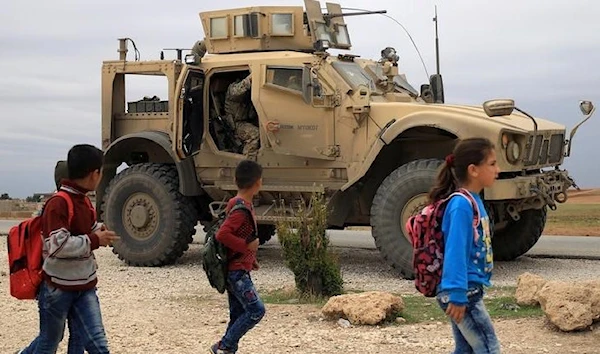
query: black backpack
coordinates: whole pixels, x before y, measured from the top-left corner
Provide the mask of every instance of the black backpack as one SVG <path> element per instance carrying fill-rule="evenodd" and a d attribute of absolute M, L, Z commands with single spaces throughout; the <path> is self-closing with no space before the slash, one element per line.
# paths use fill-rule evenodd
<path fill-rule="evenodd" d="M 228 215 L 224 209 L 218 215 L 217 219 L 207 231 L 202 255 L 203 267 L 211 286 L 216 289 L 221 294 L 225 292 L 227 284 L 228 266 L 227 247 L 216 239 L 216 234 Z M 231 208 L 230 213 L 240 209 L 247 211 L 248 215 L 252 218 L 252 213 L 246 206 L 243 201 L 239 201 Z"/>

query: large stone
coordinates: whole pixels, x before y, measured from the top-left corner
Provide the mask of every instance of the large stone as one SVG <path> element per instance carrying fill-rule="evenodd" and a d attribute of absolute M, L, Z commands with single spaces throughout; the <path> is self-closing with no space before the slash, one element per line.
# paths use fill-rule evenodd
<path fill-rule="evenodd" d="M 533 306 L 539 303 L 538 296 L 537 298 L 538 293 L 547 282 L 543 277 L 528 272 L 522 274 L 518 277 L 517 286 L 515 297 L 517 304 L 524 306 Z"/>
<path fill-rule="evenodd" d="M 600 320 L 600 280 L 594 280 L 590 281 L 586 281 L 579 283 L 583 286 L 591 290 L 591 295 L 590 300 L 592 316 L 595 322 L 596 321 Z"/>
<path fill-rule="evenodd" d="M 402 298 L 385 292 L 374 291 L 354 294 L 348 294 L 331 297 L 322 309 L 322 313 L 326 318 L 331 319 L 345 318 L 355 325 L 362 324 L 375 325 L 396 314 L 404 309 L 404 304 Z"/>
<path fill-rule="evenodd" d="M 594 291 L 591 287 L 578 283 L 571 283 L 559 281 L 548 281 L 538 293 L 538 298 L 542 309 L 550 321 L 559 328 L 564 331 L 571 331 L 584 329 L 590 326 L 593 322 L 594 317 L 592 313 L 592 295 Z"/>
<path fill-rule="evenodd" d="M 573 331 L 586 329 L 592 325 L 593 321 L 590 304 L 571 301 L 561 301 L 556 299 L 552 299 L 545 303 L 544 310 L 549 321 L 563 331 Z"/>

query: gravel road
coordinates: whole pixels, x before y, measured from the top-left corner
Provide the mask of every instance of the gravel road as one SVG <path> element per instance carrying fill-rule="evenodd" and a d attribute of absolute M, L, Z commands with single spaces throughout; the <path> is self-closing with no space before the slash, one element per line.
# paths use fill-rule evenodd
<path fill-rule="evenodd" d="M 193 243 L 190 249 L 175 265 L 159 268 L 137 268 L 125 266 L 109 249 L 96 250 L 99 266 L 99 282 L 98 289 L 106 328 L 112 353 L 205 353 L 209 345 L 220 337 L 225 328 L 228 316 L 226 298 L 210 288 L 199 263 L 201 246 Z M 369 327 L 339 328 L 335 322 L 323 321 L 316 305 L 267 305 L 267 313 L 263 321 L 244 338 L 240 345 L 240 354 L 271 352 L 280 353 L 449 353 L 453 346 L 449 325 L 445 322 Z M 600 329 L 574 334 L 559 333 L 550 328 L 543 319 L 495 320 L 495 325 L 505 353 L 599 353 Z M 405 294 L 415 293 L 412 281 L 401 280 L 387 267 L 376 250 L 336 249 L 340 254 L 346 290 L 381 290 Z M 0 319 L 0 353 L 9 353 L 29 343 L 38 332 L 37 304 L 32 301 L 21 301 L 11 298 L 8 291 L 7 260 L 6 256 L 0 258 Z M 600 275 L 600 261 L 523 258 L 515 263 L 497 262 L 493 279 L 495 285 L 515 285 L 517 276 L 522 272 L 531 271 L 550 279 L 578 280 L 597 279 Z M 279 247 L 269 246 L 259 251 L 260 270 L 252 275 L 260 292 L 293 285 L 293 274 L 284 267 Z M 0 253 L 6 254 L 6 241 L 0 237 Z M 67 332 L 58 352 L 66 353 Z"/>

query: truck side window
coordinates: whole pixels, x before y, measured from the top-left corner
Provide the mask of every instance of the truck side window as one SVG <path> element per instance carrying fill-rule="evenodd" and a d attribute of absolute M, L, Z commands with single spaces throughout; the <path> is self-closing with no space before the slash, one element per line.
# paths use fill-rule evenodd
<path fill-rule="evenodd" d="M 266 82 L 273 85 L 284 88 L 296 91 L 301 92 L 302 88 L 302 68 L 291 68 L 271 67 L 267 67 L 267 78 Z"/>

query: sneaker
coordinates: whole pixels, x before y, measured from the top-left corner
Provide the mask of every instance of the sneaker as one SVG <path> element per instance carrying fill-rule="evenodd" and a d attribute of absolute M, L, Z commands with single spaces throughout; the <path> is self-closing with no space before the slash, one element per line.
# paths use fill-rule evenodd
<path fill-rule="evenodd" d="M 220 342 L 217 342 L 211 346 L 210 351 L 211 354 L 235 354 L 235 352 L 233 351 L 228 350 L 224 349 L 220 349 L 219 346 Z"/>

